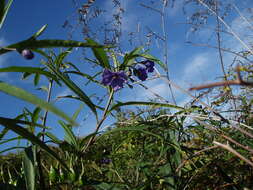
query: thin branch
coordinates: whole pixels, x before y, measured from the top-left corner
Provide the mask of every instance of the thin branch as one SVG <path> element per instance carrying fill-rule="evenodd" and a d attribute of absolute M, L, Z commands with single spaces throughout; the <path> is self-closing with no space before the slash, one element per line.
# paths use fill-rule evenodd
<path fill-rule="evenodd" d="M 253 167 L 253 163 L 249 160 L 243 156 L 227 144 L 227 145 L 221 143 L 216 141 L 213 141 L 214 144 L 222 148 L 227 150 L 239 158 L 244 161 L 252 167 Z"/>
<path fill-rule="evenodd" d="M 155 8 L 149 6 L 142 3 L 140 3 L 140 5 L 146 8 L 151 10 L 160 14 L 161 14 L 163 13 L 159 10 Z"/>
<path fill-rule="evenodd" d="M 176 171 L 177 174 L 181 168 L 189 161 L 191 160 L 189 159 L 195 158 L 193 157 L 197 156 L 202 153 L 210 150 L 218 148 L 218 146 L 217 145 L 213 145 L 215 146 L 208 147 L 201 150 L 195 153 L 183 161 L 181 163 L 177 168 Z"/>
<path fill-rule="evenodd" d="M 222 52 L 221 49 L 221 42 L 220 29 L 221 25 L 220 27 L 220 22 L 218 18 L 219 14 L 218 9 L 218 4 L 219 3 L 215 2 L 216 15 L 217 29 L 216 35 L 217 35 L 218 50 L 220 62 L 221 66 L 225 81 L 227 81 L 227 78 L 224 65 Z"/>
<path fill-rule="evenodd" d="M 161 75 L 157 69 L 155 69 L 155 70 L 157 77 L 161 78 L 162 79 L 167 83 L 170 84 L 177 89 L 189 96 L 195 99 L 197 98 L 194 96 L 188 91 L 182 88 L 170 80 L 167 80 L 169 79 L 165 76 Z M 214 109 L 204 102 L 200 100 L 197 101 L 202 104 L 204 106 L 214 114 L 221 118 L 222 121 L 228 123 L 229 125 L 229 121 L 226 119 Z"/>
<path fill-rule="evenodd" d="M 46 103 L 47 102 L 49 103 L 50 102 L 52 90 L 53 81 L 52 78 L 49 82 L 48 87 L 48 91 Z M 46 110 L 44 114 L 43 121 L 42 120 L 42 125 L 45 126 L 46 124 L 48 114 L 48 110 Z M 42 141 L 44 141 L 45 136 L 45 132 L 46 128 L 43 128 L 42 133 Z"/>
<path fill-rule="evenodd" d="M 233 4 L 234 9 L 235 9 L 240 16 L 242 18 L 243 18 L 244 21 L 249 25 L 252 30 L 253 30 L 253 25 L 251 24 L 251 20 L 250 22 L 246 17 L 243 16 L 241 12 L 235 4 Z"/>
<path fill-rule="evenodd" d="M 113 98 L 114 92 L 112 88 L 110 94 L 110 95 L 106 106 L 103 113 L 101 120 L 97 123 L 96 130 L 95 128 L 94 134 L 96 134 L 99 130 L 101 126 L 106 118 L 107 114 L 107 112 L 111 104 Z M 86 146 L 84 150 L 84 152 L 86 151 L 89 146 L 93 143 L 96 137 L 96 135 L 95 135 L 91 137 Z"/>
<path fill-rule="evenodd" d="M 180 22 L 178 23 L 174 23 L 176 24 L 191 25 L 197 27 L 200 25 L 189 22 Z M 203 29 L 209 29 L 213 31 L 219 31 L 215 28 L 214 28 L 207 26 L 202 26 Z M 234 35 L 233 34 L 225 30 L 221 30 L 220 28 L 220 32 L 230 35 Z"/>
<path fill-rule="evenodd" d="M 249 146 L 245 146 L 239 143 L 233 139 L 225 135 L 221 135 L 222 137 L 229 141 L 242 148 L 248 151 L 252 154 L 253 154 L 253 148 L 252 150 Z"/>
<path fill-rule="evenodd" d="M 221 86 L 238 85 L 242 86 L 246 86 L 253 87 L 253 82 L 248 82 L 243 80 L 240 73 L 240 68 L 238 65 L 236 68 L 237 75 L 237 79 L 236 80 L 224 81 L 218 82 L 207 84 L 201 85 L 194 87 L 193 87 L 188 90 L 199 90 L 203 89 L 216 87 Z"/>
<path fill-rule="evenodd" d="M 218 18 L 225 26 L 233 35 L 251 54 L 253 54 L 253 50 L 242 40 L 241 39 L 233 30 L 221 17 L 217 15 L 215 11 L 213 10 L 206 4 L 201 0 L 199 0 L 197 1 L 209 10 L 209 11 L 218 17 Z"/>

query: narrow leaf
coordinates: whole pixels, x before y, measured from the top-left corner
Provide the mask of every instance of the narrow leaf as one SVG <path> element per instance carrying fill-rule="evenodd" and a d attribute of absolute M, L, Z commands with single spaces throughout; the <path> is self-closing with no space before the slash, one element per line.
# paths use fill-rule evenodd
<path fill-rule="evenodd" d="M 26 184 L 26 189 L 29 190 L 34 190 L 35 188 L 35 163 L 36 161 L 35 146 L 31 146 L 26 148 L 25 148 L 23 156 L 23 161 L 24 173 Z"/>
<path fill-rule="evenodd" d="M 28 74 L 34 73 L 36 74 L 40 74 L 50 78 L 52 78 L 52 79 L 57 81 L 57 79 L 54 75 L 47 71 L 44 71 L 42 68 L 32 67 L 15 66 L 14 66 L 9 67 L 1 68 L 0 67 L 0 72 L 25 72 L 27 73 L 25 77 L 24 75 L 23 78 L 26 78 Z"/>
<path fill-rule="evenodd" d="M 69 170 L 69 168 L 67 166 L 55 152 L 49 148 L 46 144 L 33 134 L 26 129 L 18 125 L 10 119 L 6 118 L 0 117 L 0 124 L 6 127 L 24 138 L 30 141 L 34 144 L 38 145 L 41 149 L 45 150 L 48 154 L 60 162 L 65 169 Z"/>
<path fill-rule="evenodd" d="M 158 64 L 164 69 L 166 70 L 167 68 L 167 66 L 161 61 L 153 56 L 149 54 L 147 54 L 143 53 L 145 54 L 140 54 L 140 56 L 152 61 L 153 61 Z"/>
<path fill-rule="evenodd" d="M 45 30 L 47 26 L 47 24 L 43 26 L 31 37 L 35 38 L 39 37 Z"/>
<path fill-rule="evenodd" d="M 75 112 L 72 117 L 73 120 L 76 120 L 81 111 L 83 110 L 84 106 L 82 103 L 77 110 Z"/>
<path fill-rule="evenodd" d="M 61 117 L 69 122 L 73 125 L 78 125 L 72 119 L 63 112 L 58 109 L 49 103 L 41 99 L 26 91 L 22 89 L 8 84 L 3 82 L 0 82 L 0 91 L 1 91 L 7 94 L 14 96 L 18 98 L 26 101 L 30 103 L 38 106 L 46 110 L 50 111 L 55 114 Z"/>
<path fill-rule="evenodd" d="M 50 39 L 42 40 L 35 40 L 30 38 L 30 39 L 19 42 L 0 49 L 0 55 L 14 50 L 10 50 L 12 49 L 30 49 L 45 48 L 64 47 L 90 47 L 95 48 L 93 47 L 100 48 L 104 47 L 104 46 L 81 42 L 77 41 L 69 40 L 62 40 L 56 39 L 48 40 Z"/>
<path fill-rule="evenodd" d="M 45 135 L 51 139 L 54 143 L 58 144 L 62 143 L 62 141 L 56 137 L 56 136 L 49 132 L 46 132 Z"/>
<path fill-rule="evenodd" d="M 140 106 L 146 106 L 161 107 L 165 107 L 177 109 L 181 110 L 185 110 L 183 109 L 185 108 L 181 107 L 171 104 L 160 103 L 150 102 L 139 102 L 141 101 L 137 102 L 139 101 L 133 102 L 135 101 L 132 101 L 123 103 L 121 102 L 116 104 L 112 106 L 110 110 L 108 110 L 108 114 L 109 113 L 114 110 L 120 107 L 125 106 L 133 105 Z"/>
<path fill-rule="evenodd" d="M 9 0 L 7 4 L 4 8 L 3 14 L 1 11 L 1 15 L 0 16 L 1 16 L 0 21 L 0 29 L 1 29 L 6 17 L 10 7 L 13 1 L 14 0 Z M 5 2 L 5 0 L 1 0 L 1 6 L 4 6 Z M 1 8 L 2 10 L 2 7 Z"/>
<path fill-rule="evenodd" d="M 106 68 L 110 69 L 110 66 L 108 57 L 106 53 L 102 47 L 100 48 L 92 47 L 92 50 L 94 55 L 99 62 L 100 66 L 104 67 L 102 68 Z M 91 39 L 86 39 L 86 41 L 90 44 L 95 46 L 99 46 L 99 44 Z"/>
<path fill-rule="evenodd" d="M 78 144 L 75 136 L 73 132 L 71 127 L 62 121 L 59 121 L 59 124 L 63 127 L 65 134 L 65 135 L 64 137 L 65 141 L 74 146 L 77 147 L 77 143 Z"/>
<path fill-rule="evenodd" d="M 77 95 L 92 111 L 95 115 L 97 118 L 97 114 L 96 107 L 87 95 L 71 80 L 66 75 L 62 73 L 58 70 L 52 65 L 48 64 L 46 64 L 51 71 L 60 79 L 65 83 L 65 85 Z"/>

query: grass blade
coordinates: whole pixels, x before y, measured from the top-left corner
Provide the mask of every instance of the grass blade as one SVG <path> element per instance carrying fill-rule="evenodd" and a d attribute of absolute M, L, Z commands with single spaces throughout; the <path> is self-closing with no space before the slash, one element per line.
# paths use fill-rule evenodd
<path fill-rule="evenodd" d="M 97 114 L 96 107 L 87 95 L 71 80 L 64 74 L 57 70 L 53 65 L 45 63 L 48 67 L 61 81 L 65 83 L 65 85 L 77 95 L 92 111 L 95 115 L 97 118 Z"/>
<path fill-rule="evenodd" d="M 17 134 L 28 140 L 34 144 L 39 146 L 39 147 L 45 151 L 51 156 L 57 160 L 58 160 L 60 164 L 62 164 L 63 167 L 69 171 L 69 169 L 67 166 L 54 151 L 49 148 L 46 144 L 33 134 L 26 129 L 16 124 L 13 120 L 5 118 L 0 118 L 0 124 L 16 133 Z"/>
<path fill-rule="evenodd" d="M 8 84 L 3 82 L 0 82 L 0 91 L 1 91 L 7 94 L 11 95 L 35 105 L 44 109 L 50 111 L 55 114 L 61 117 L 72 124 L 73 125 L 78 125 L 72 119 L 63 112 L 58 109 L 52 105 L 30 93 L 22 89 Z"/>
<path fill-rule="evenodd" d="M 184 108 L 182 107 L 171 104 L 160 103 L 150 102 L 132 101 L 128 102 L 126 102 L 124 103 L 120 102 L 112 106 L 110 110 L 108 110 L 108 114 L 109 113 L 114 110 L 120 107 L 125 106 L 133 105 L 140 106 L 146 106 L 161 107 L 173 108 L 175 109 L 184 110 Z"/>
<path fill-rule="evenodd" d="M 1 7 L 1 13 L 0 17 L 1 15 L 0 22 L 0 29 L 1 29 L 6 17 L 10 7 L 13 2 L 13 0 L 9 0 L 6 6 L 5 5 L 5 1 L 3 0 L 1 0 L 1 5 L 0 5 Z M 4 10 L 3 10 L 3 6 L 4 6 Z M 2 9 L 3 11 L 2 13 Z"/>
<path fill-rule="evenodd" d="M 24 173 L 26 185 L 27 190 L 35 190 L 35 165 L 36 159 L 35 146 L 31 146 L 26 148 L 25 148 L 23 156 L 23 163 Z"/>
<path fill-rule="evenodd" d="M 31 67 L 15 66 L 11 66 L 11 67 L 0 68 L 0 72 L 21 72 L 34 73 L 43 75 L 57 81 L 57 79 L 54 75 L 47 71 L 45 71 L 41 68 Z"/>
<path fill-rule="evenodd" d="M 107 68 L 110 69 L 110 66 L 108 57 L 106 53 L 102 47 L 98 48 L 94 47 L 92 47 L 92 50 L 94 55 L 99 62 L 101 67 L 102 66 L 103 68 Z M 99 44 L 91 39 L 87 39 L 86 41 L 90 44 L 96 46 L 100 45 Z"/>
<path fill-rule="evenodd" d="M 82 42 L 70 40 L 62 40 L 56 39 L 48 40 L 50 39 L 40 40 L 35 40 L 32 38 L 30 38 L 30 39 L 19 42 L 0 49 L 0 55 L 14 50 L 10 50 L 12 49 L 30 49 L 45 48 L 64 47 L 90 47 L 95 48 L 93 47 L 100 48 L 105 47 L 101 45 L 96 45 L 89 43 Z"/>

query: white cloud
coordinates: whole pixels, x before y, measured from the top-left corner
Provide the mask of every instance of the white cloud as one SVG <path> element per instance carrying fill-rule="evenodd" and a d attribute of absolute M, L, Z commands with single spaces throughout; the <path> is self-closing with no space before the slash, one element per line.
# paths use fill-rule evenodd
<path fill-rule="evenodd" d="M 189 80 L 193 81 L 200 80 L 199 78 L 201 77 L 203 81 L 203 76 L 204 78 L 211 73 L 210 72 L 209 68 L 211 67 L 211 59 L 213 63 L 213 61 L 215 61 L 212 57 L 210 53 L 201 53 L 196 55 L 192 58 L 190 60 L 186 65 L 183 72 L 182 77 L 181 79 L 188 82 Z M 214 69 L 213 67 L 212 69 Z"/>

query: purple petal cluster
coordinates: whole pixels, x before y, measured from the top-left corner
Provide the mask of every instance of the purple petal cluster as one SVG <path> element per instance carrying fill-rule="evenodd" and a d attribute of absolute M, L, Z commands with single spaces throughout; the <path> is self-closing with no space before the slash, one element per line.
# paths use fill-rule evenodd
<path fill-rule="evenodd" d="M 147 61 L 143 61 L 142 64 L 144 64 L 146 67 L 148 72 L 153 72 L 154 70 L 154 62 L 149 60 L 145 60 Z"/>
<path fill-rule="evenodd" d="M 102 84 L 111 86 L 114 90 L 115 91 L 119 90 L 119 89 L 123 88 L 123 84 L 127 81 L 127 76 L 124 71 L 114 72 L 110 71 L 109 69 L 105 69 L 102 75 Z"/>
<path fill-rule="evenodd" d="M 146 80 L 148 76 L 147 73 L 149 72 L 153 72 L 154 70 L 154 62 L 149 60 L 145 60 L 147 61 L 144 61 L 140 63 L 135 66 L 134 71 L 135 75 L 141 80 L 144 81 Z"/>
<path fill-rule="evenodd" d="M 141 64 L 137 64 L 135 67 L 134 72 L 135 74 L 140 80 L 145 81 L 146 80 L 148 76 L 147 75 L 147 71 L 145 65 Z"/>
<path fill-rule="evenodd" d="M 108 164 L 112 162 L 112 160 L 107 158 L 102 158 L 100 162 L 103 164 Z"/>
<path fill-rule="evenodd" d="M 22 50 L 21 54 L 25 59 L 30 60 L 34 58 L 34 55 L 32 51 L 27 49 L 23 49 L 25 50 Z"/>
<path fill-rule="evenodd" d="M 131 89 L 131 85 L 128 83 L 127 82 L 128 78 L 133 82 L 134 81 L 133 78 L 131 78 L 133 72 L 135 76 L 142 81 L 145 81 L 148 77 L 148 73 L 150 73 L 154 71 L 154 62 L 150 60 L 146 60 L 138 63 L 133 67 L 132 66 L 128 68 L 129 70 L 127 74 L 123 71 L 114 72 L 108 69 L 104 69 L 102 76 L 102 84 L 106 86 L 110 86 L 112 87 L 114 91 L 116 91 L 122 88 L 123 88 L 124 84 L 125 83 L 129 84 L 128 85 Z"/>

